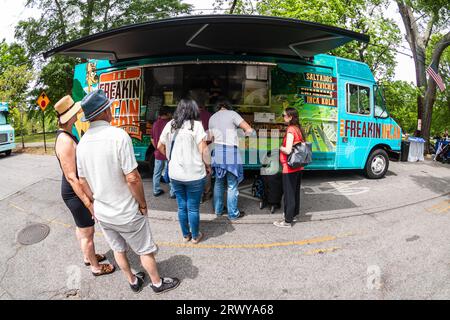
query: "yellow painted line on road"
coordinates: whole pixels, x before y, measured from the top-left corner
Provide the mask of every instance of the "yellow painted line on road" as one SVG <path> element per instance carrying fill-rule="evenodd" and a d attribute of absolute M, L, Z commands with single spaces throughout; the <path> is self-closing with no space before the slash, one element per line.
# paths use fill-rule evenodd
<path fill-rule="evenodd" d="M 26 210 L 22 208 L 17 206 L 14 204 L 10 202 L 9 201 L 9 205 L 15 208 L 20 211 L 25 212 L 26 212 Z"/>
<path fill-rule="evenodd" d="M 54 224 L 62 226 L 69 229 L 75 229 L 76 226 L 59 221 L 55 219 L 51 220 L 40 217 L 40 219 L 41 219 L 50 224 Z M 14 208 L 22 212 L 27 213 L 27 211 L 11 202 L 9 202 L 9 205 Z M 103 237 L 103 236 L 102 232 L 95 232 L 95 235 Z"/>
<path fill-rule="evenodd" d="M 156 244 L 162 247 L 185 248 L 217 249 L 265 249 L 278 247 L 301 246 L 332 241 L 337 239 L 355 235 L 355 233 L 345 233 L 335 236 L 326 236 L 296 241 L 279 242 L 269 243 L 243 244 L 206 244 L 202 243 L 198 244 L 169 242 L 157 242 Z M 49 223 L 59 225 L 70 230 L 76 226 L 62 222 L 55 219 L 54 220 L 42 219 Z M 310 254 L 314 254 L 326 252 L 332 252 L 333 250 L 337 250 L 337 247 L 332 248 L 312 250 Z M 28 212 L 24 209 L 19 207 L 13 203 L 9 203 L 9 205 L 23 212 Z M 96 232 L 95 235 L 103 237 L 102 232 Z"/>
<path fill-rule="evenodd" d="M 280 242 L 270 243 L 248 244 L 192 244 L 179 243 L 169 242 L 162 242 L 156 243 L 160 246 L 164 246 L 182 248 L 192 248 L 215 249 L 248 249 L 271 248 L 277 247 L 296 246 L 300 246 L 331 241 L 338 239 L 338 236 L 327 236 L 315 238 L 296 241 Z"/>
<path fill-rule="evenodd" d="M 69 224 L 64 223 L 56 220 L 51 220 L 43 219 L 45 220 L 49 222 L 49 223 L 56 224 L 63 226 L 67 228 L 74 228 L 74 226 Z"/>
<path fill-rule="evenodd" d="M 448 206 L 438 211 L 440 213 L 446 212 L 446 211 L 450 209 L 450 205 L 448 205 Z"/>
<path fill-rule="evenodd" d="M 327 253 L 334 252 L 342 248 L 340 247 L 332 247 L 330 248 L 316 249 L 314 250 L 308 251 L 304 254 L 310 255 L 321 254 Z"/>
<path fill-rule="evenodd" d="M 449 210 L 450 208 L 450 198 L 449 200 L 445 200 L 440 202 L 433 206 L 426 209 L 428 212 L 435 213 L 443 213 Z"/>

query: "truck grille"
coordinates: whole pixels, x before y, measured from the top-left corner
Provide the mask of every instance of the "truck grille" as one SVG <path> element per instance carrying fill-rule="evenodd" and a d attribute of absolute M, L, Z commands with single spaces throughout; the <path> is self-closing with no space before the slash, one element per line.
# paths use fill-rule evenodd
<path fill-rule="evenodd" d="M 6 134 L 0 134 L 0 143 L 4 143 L 8 141 L 8 135 Z"/>

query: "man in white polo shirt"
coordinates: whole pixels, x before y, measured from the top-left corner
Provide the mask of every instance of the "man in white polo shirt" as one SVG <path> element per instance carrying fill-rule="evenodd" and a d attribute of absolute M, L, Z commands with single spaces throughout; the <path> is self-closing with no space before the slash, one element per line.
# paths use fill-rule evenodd
<path fill-rule="evenodd" d="M 90 93 L 82 100 L 81 105 L 85 115 L 83 121 L 90 121 L 90 127 L 82 138 L 77 148 L 77 165 L 80 182 L 93 203 L 95 217 L 98 221 L 106 240 L 114 252 L 115 258 L 120 268 L 126 276 L 132 290 L 137 293 L 143 289 L 144 272 L 132 273 L 126 254 L 127 243 L 135 253 L 139 255 L 143 266 L 150 276 L 152 284 L 150 285 L 155 293 L 160 293 L 174 289 L 179 285 L 180 280 L 176 278 L 160 278 L 154 254 L 159 250 L 153 241 L 147 214 L 147 207 L 141 178 L 138 172 L 131 139 L 124 130 L 111 126 L 112 115 L 110 108 L 112 101 L 108 100 L 105 94 L 101 89 Z"/>

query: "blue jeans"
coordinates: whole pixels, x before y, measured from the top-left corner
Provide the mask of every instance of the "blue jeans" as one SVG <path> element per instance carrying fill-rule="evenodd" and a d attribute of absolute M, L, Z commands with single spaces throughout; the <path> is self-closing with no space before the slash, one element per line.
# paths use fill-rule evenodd
<path fill-rule="evenodd" d="M 239 193 L 238 188 L 238 177 L 228 171 L 227 174 L 222 178 L 216 178 L 214 188 L 214 209 L 216 215 L 222 215 L 224 208 L 224 201 L 225 181 L 227 184 L 227 203 L 228 217 L 232 220 L 237 218 L 240 213 L 238 207 L 238 197 Z"/>
<path fill-rule="evenodd" d="M 199 180 L 184 182 L 171 179 L 171 181 L 176 197 L 178 205 L 178 213 L 179 221 L 183 236 L 184 237 L 192 236 L 192 238 L 197 238 L 199 235 L 200 213 L 199 214 L 200 201 L 203 193 L 205 182 L 205 178 Z"/>
<path fill-rule="evenodd" d="M 155 159 L 153 177 L 153 194 L 157 194 L 161 190 L 160 186 L 160 182 L 163 171 L 166 166 L 167 168 L 167 160 L 161 160 Z M 171 183 L 169 183 L 170 192 L 170 196 L 173 196 L 174 192 L 173 193 L 173 188 Z"/>

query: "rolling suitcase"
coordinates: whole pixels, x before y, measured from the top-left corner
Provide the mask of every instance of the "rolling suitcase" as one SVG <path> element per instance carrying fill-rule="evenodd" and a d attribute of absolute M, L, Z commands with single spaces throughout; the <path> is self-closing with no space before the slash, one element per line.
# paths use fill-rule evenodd
<path fill-rule="evenodd" d="M 283 194 L 282 179 L 281 166 L 279 162 L 279 150 L 273 150 L 264 157 L 262 162 L 261 175 L 263 183 L 264 189 L 263 195 L 260 204 L 260 210 L 270 205 L 270 212 L 274 213 L 276 209 L 281 208 L 281 201 Z"/>

